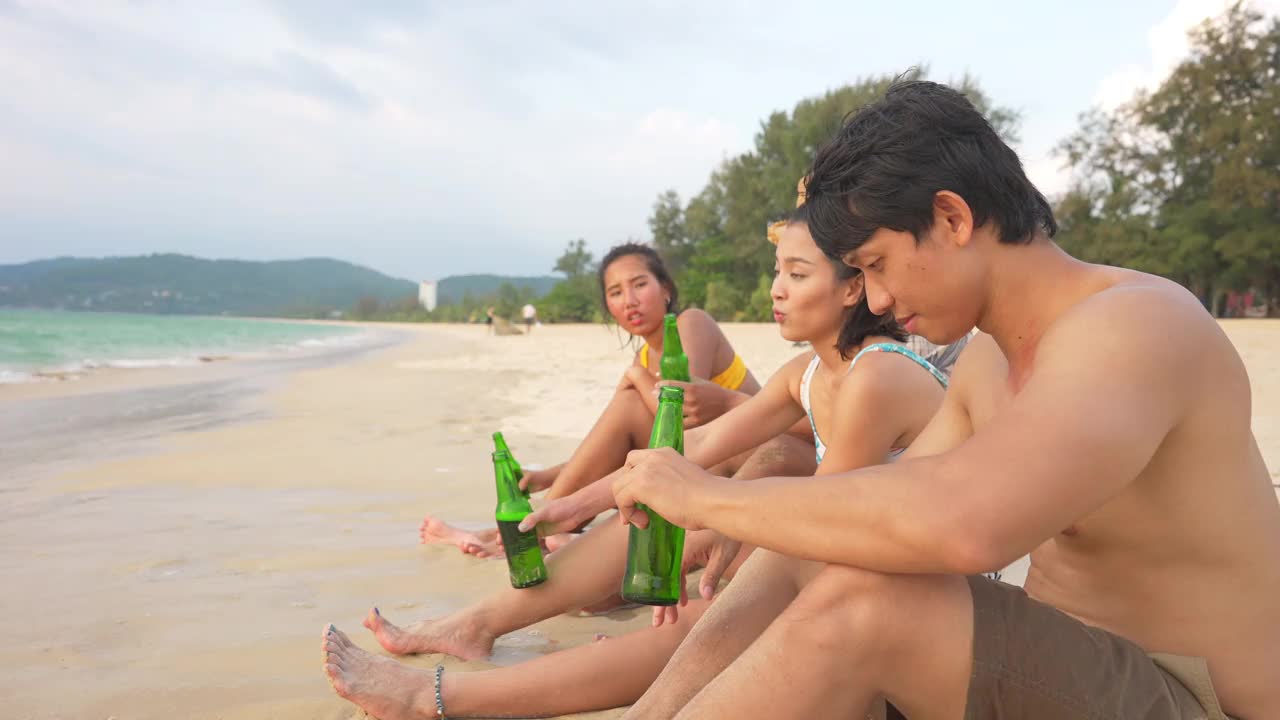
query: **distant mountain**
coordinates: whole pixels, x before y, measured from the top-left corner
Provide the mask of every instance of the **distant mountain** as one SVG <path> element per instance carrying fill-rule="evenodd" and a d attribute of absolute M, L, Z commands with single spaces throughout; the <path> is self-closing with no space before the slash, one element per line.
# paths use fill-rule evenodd
<path fill-rule="evenodd" d="M 178 254 L 158 254 L 146 256 L 92 259 L 60 258 L 13 265 L 0 265 L 0 306 L 153 313 L 303 316 L 320 316 L 332 310 L 350 310 L 362 296 L 388 301 L 417 295 L 418 284 L 343 261 L 322 258 L 264 262 L 202 259 Z"/>
<path fill-rule="evenodd" d="M 540 298 L 564 278 L 553 276 L 508 277 L 482 274 L 447 276 L 438 282 L 437 290 L 438 302 L 442 304 L 460 301 L 467 293 L 476 298 L 495 294 L 503 283 L 509 283 L 517 288 L 530 288 Z"/>

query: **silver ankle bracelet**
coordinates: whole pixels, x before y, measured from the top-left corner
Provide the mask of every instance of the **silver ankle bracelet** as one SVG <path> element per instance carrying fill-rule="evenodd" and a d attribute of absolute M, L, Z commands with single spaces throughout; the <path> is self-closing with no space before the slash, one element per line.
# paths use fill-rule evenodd
<path fill-rule="evenodd" d="M 444 665 L 437 665 L 435 672 L 435 698 L 438 720 L 447 720 L 442 697 L 441 682 L 444 669 Z"/>

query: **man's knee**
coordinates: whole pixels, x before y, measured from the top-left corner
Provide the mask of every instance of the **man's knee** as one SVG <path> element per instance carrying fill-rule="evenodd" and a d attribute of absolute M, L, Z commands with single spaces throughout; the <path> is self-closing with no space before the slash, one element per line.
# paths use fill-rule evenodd
<path fill-rule="evenodd" d="M 825 565 L 805 586 L 793 605 L 796 622 L 840 623 L 845 624 L 873 619 L 877 615 L 892 609 L 892 597 L 898 594 L 896 576 L 840 565 Z"/>
<path fill-rule="evenodd" d="M 882 637 L 889 642 L 906 639 L 914 629 L 925 625 L 920 621 L 925 616 L 942 616 L 944 610 L 952 610 L 970 601 L 964 578 L 947 576 L 886 574 L 842 565 L 827 565 L 806 585 L 793 604 L 794 620 L 799 624 L 813 624 L 815 632 L 854 633 L 864 641 L 874 637 Z"/>

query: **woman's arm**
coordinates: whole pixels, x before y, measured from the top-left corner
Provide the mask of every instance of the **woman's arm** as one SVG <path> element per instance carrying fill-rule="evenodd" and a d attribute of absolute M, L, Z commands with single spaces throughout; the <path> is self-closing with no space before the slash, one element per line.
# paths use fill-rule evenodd
<path fill-rule="evenodd" d="M 761 391 L 706 425 L 688 431 L 685 435 L 685 456 L 693 463 L 706 468 L 753 448 L 789 430 L 791 426 L 804 417 L 804 411 L 797 399 L 799 379 L 812 354 L 806 353 L 790 361 L 772 376 Z"/>

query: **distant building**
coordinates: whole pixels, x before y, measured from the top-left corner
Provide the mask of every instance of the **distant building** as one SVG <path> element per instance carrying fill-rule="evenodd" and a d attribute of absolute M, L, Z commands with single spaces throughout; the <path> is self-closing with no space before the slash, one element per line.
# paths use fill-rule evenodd
<path fill-rule="evenodd" d="M 419 289 L 419 303 L 428 311 L 434 311 L 437 305 L 437 284 L 433 281 L 421 281 Z"/>

